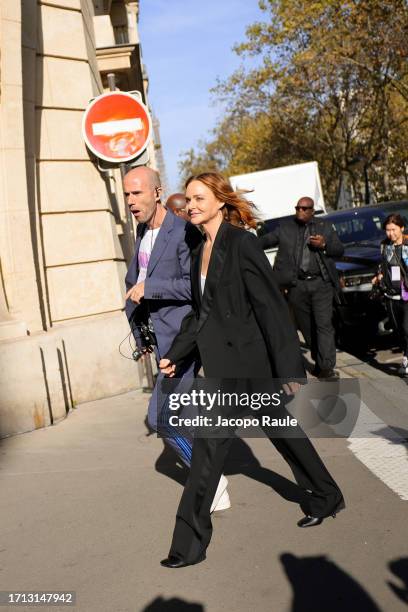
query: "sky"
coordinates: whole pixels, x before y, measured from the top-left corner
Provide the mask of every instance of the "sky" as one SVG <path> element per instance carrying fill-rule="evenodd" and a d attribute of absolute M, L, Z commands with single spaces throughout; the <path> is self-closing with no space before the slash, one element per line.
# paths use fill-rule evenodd
<path fill-rule="evenodd" d="M 181 153 L 197 145 L 198 141 L 207 137 L 221 113 L 221 106 L 214 104 L 214 98 L 209 91 L 216 83 L 217 77 L 226 78 L 239 66 L 242 60 L 231 50 L 234 44 L 244 41 L 246 26 L 264 18 L 256 0 L 140 0 L 139 29 L 143 59 L 149 78 L 149 102 L 160 122 L 160 131 L 170 191 L 175 192 L 180 186 L 177 163 Z"/>

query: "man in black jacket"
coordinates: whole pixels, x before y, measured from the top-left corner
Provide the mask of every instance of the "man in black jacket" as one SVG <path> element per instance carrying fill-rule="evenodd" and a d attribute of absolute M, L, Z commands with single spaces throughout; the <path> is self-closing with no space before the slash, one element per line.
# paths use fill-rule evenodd
<path fill-rule="evenodd" d="M 275 261 L 274 268 L 279 285 L 288 290 L 288 300 L 293 309 L 299 329 L 311 351 L 312 358 L 316 364 L 313 373 L 320 378 L 331 378 L 335 376 L 334 369 L 336 361 L 334 330 L 332 322 L 334 290 L 340 291 L 338 277 L 333 258 L 343 256 L 344 248 L 331 224 L 321 219 L 314 219 L 314 200 L 308 197 L 302 197 L 297 203 L 295 216 L 277 227 L 274 231 L 260 238 L 263 249 L 279 246 Z"/>

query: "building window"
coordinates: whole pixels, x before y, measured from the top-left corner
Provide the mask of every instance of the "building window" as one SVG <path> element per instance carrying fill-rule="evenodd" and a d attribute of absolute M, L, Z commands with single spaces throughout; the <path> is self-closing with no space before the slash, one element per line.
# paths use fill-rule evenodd
<path fill-rule="evenodd" d="M 113 28 L 114 34 L 115 44 L 128 44 L 129 42 L 129 35 L 127 26 L 114 26 Z"/>

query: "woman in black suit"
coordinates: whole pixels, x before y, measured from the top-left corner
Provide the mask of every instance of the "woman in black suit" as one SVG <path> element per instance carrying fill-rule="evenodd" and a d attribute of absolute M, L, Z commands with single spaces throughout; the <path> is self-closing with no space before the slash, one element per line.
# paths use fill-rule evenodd
<path fill-rule="evenodd" d="M 290 318 L 287 306 L 274 280 L 272 270 L 256 236 L 244 229 L 256 225 L 252 204 L 232 189 L 230 184 L 221 174 L 208 172 L 190 178 L 186 184 L 187 210 L 192 223 L 203 228 L 206 240 L 192 253 L 191 276 L 192 280 L 193 310 L 183 321 L 180 332 L 160 364 L 162 371 L 169 376 L 174 376 L 185 359 L 198 349 L 206 378 L 245 379 L 284 379 L 286 393 L 295 393 L 299 387 L 298 380 L 304 380 L 305 376 L 297 334 Z M 182 567 L 202 561 L 212 533 L 210 508 L 232 438 L 197 438 L 194 441 L 190 475 L 180 503 L 169 557 L 161 562 L 166 567 Z M 344 506 L 342 494 L 308 439 L 303 434 L 299 437 L 270 439 L 289 464 L 300 487 L 310 492 L 304 518 L 297 524 L 302 527 L 317 525 Z"/>

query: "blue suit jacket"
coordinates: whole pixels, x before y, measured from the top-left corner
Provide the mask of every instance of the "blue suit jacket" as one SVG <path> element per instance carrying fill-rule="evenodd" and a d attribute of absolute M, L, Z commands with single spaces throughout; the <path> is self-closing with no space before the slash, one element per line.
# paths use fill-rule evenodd
<path fill-rule="evenodd" d="M 179 331 L 181 323 L 184 317 L 191 309 L 190 253 L 203 238 L 197 228 L 186 222 L 169 211 L 167 211 L 154 245 L 149 261 L 145 283 L 144 298 L 139 306 L 128 299 L 126 303 L 126 313 L 129 321 L 139 319 L 146 320 L 150 313 L 157 339 L 159 358 L 168 351 L 174 338 Z M 138 256 L 141 240 L 147 228 L 146 224 L 139 224 L 137 228 L 137 236 L 135 246 L 135 253 L 128 270 L 125 281 L 127 290 L 137 283 L 139 271 Z M 142 345 L 139 333 L 131 323 L 138 346 Z"/>

